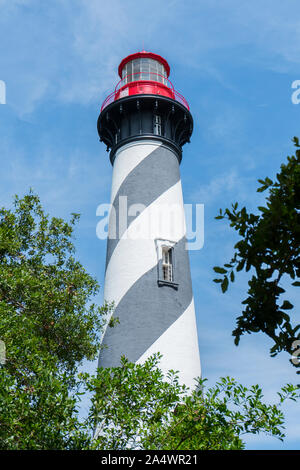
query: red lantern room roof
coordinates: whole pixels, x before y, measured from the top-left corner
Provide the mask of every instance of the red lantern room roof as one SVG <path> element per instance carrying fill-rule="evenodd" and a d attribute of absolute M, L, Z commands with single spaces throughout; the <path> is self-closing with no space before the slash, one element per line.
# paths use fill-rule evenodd
<path fill-rule="evenodd" d="M 189 105 L 183 96 L 175 90 L 173 85 L 168 78 L 170 73 L 170 67 L 168 63 L 164 58 L 157 54 L 143 50 L 143 51 L 131 54 L 122 60 L 118 68 L 118 72 L 121 79 L 116 85 L 114 90 L 104 101 L 101 108 L 101 113 L 104 108 L 113 102 L 126 97 L 137 95 L 154 95 L 166 97 L 177 101 L 189 110 Z M 163 71 L 158 68 L 143 70 L 139 60 L 137 62 L 137 69 L 133 71 L 124 70 L 124 66 L 135 59 L 151 59 L 162 65 Z"/>
<path fill-rule="evenodd" d="M 135 59 L 142 58 L 149 58 L 155 60 L 159 62 L 164 66 L 167 76 L 168 77 L 169 77 L 170 71 L 170 67 L 168 63 L 164 58 L 157 54 L 150 52 L 144 51 L 143 49 L 143 51 L 131 54 L 122 60 L 118 68 L 118 72 L 121 79 L 122 77 L 122 71 L 125 65 L 129 62 Z"/>

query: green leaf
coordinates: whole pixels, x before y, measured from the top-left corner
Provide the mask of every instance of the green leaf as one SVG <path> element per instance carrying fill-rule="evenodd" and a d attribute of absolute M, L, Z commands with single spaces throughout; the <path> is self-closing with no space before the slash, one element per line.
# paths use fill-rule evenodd
<path fill-rule="evenodd" d="M 226 276 L 223 281 L 221 285 L 222 292 L 225 293 L 227 291 L 229 282 L 228 279 L 228 277 Z"/>
<path fill-rule="evenodd" d="M 223 269 L 225 268 L 218 267 L 214 267 L 213 269 L 216 273 L 221 274 L 226 274 L 227 270 Z"/>
<path fill-rule="evenodd" d="M 284 310 L 291 309 L 293 308 L 293 306 L 289 301 L 285 300 L 281 306 L 280 308 Z"/>
<path fill-rule="evenodd" d="M 238 264 L 236 268 L 237 271 L 241 271 L 243 268 L 245 264 L 245 260 L 241 260 Z"/>

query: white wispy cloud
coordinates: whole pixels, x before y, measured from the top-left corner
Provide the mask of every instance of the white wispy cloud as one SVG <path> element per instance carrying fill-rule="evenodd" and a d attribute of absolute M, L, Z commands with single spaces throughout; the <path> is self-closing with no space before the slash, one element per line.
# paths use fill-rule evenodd
<path fill-rule="evenodd" d="M 143 47 L 162 53 L 173 63 L 210 74 L 228 87 L 232 86 L 218 62 L 222 55 L 229 58 L 233 52 L 236 63 L 255 62 L 261 67 L 285 70 L 300 64 L 300 32 L 298 16 L 294 12 L 299 9 L 298 3 L 292 0 L 288 8 L 278 1 L 242 3 L 235 0 L 221 2 L 214 0 L 208 3 L 204 1 L 195 2 L 171 1 L 160 2 L 155 0 L 150 3 L 144 0 L 140 2 L 115 0 L 108 2 L 93 0 L 54 0 L 46 5 L 36 0 L 1 0 L 1 36 L 1 70 L 7 77 L 10 103 L 21 113 L 32 112 L 42 98 L 79 103 L 89 103 L 103 98 L 105 93 L 111 89 L 117 80 L 116 67 L 123 56 Z M 248 55 L 242 54 L 241 47 L 248 47 Z"/>
<path fill-rule="evenodd" d="M 109 192 L 111 175 L 109 165 L 100 165 L 97 157 L 92 159 L 90 154 L 82 149 L 62 149 L 57 145 L 41 147 L 34 151 L 33 158 L 20 146 L 8 139 L 1 139 L 0 150 L 2 165 L 2 174 L 5 178 L 1 178 L 0 195 L 1 205 L 10 205 L 12 195 L 16 193 L 20 195 L 26 193 L 30 187 L 40 195 L 48 210 L 55 211 L 61 214 L 73 212 L 79 212 L 85 209 L 88 205 L 93 206 L 95 212 L 97 205 L 109 199 Z M 100 174 L 101 170 L 101 184 L 99 185 Z M 96 226 L 96 217 L 94 222 Z"/>
<path fill-rule="evenodd" d="M 193 199 L 207 205 L 220 201 L 223 205 L 225 201 L 232 202 L 242 202 L 248 199 L 249 191 L 248 186 L 253 182 L 253 178 L 244 176 L 238 173 L 237 169 L 231 168 L 227 172 L 215 176 L 206 184 L 200 186 L 200 188 L 195 191 L 193 195 Z"/>

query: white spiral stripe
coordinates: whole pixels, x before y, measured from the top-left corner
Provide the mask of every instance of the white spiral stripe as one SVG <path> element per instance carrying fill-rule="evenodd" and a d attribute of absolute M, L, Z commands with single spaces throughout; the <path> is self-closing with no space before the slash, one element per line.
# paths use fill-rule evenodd
<path fill-rule="evenodd" d="M 114 162 L 114 166 L 112 179 L 111 200 L 112 204 L 116 195 L 122 184 L 131 171 L 139 164 L 149 155 L 163 144 L 151 141 L 143 141 L 143 146 L 135 142 L 122 146 L 122 148 L 117 151 Z"/>
<path fill-rule="evenodd" d="M 110 259 L 106 272 L 104 298 L 109 302 L 114 302 L 115 308 L 122 298 L 134 283 L 149 270 L 157 264 L 158 260 L 154 239 L 157 238 L 171 240 L 177 243 L 185 234 L 185 224 L 177 227 L 176 238 L 170 238 L 170 232 L 166 226 L 166 231 L 162 234 L 160 225 L 156 228 L 152 226 L 152 239 L 133 239 L 135 232 L 139 232 L 143 222 L 149 218 L 149 211 L 153 211 L 153 206 L 166 205 L 172 206 L 174 204 L 182 203 L 182 193 L 181 182 L 179 181 L 166 191 L 143 211 L 132 223 L 119 241 Z"/>
<path fill-rule="evenodd" d="M 195 388 L 195 378 L 199 377 L 201 372 L 200 359 L 194 304 L 194 299 L 178 319 L 150 346 L 138 360 L 136 364 L 142 364 L 153 354 L 159 352 L 163 355 L 161 362 L 159 366 L 165 376 L 170 369 L 179 371 L 179 382 L 191 388 Z"/>

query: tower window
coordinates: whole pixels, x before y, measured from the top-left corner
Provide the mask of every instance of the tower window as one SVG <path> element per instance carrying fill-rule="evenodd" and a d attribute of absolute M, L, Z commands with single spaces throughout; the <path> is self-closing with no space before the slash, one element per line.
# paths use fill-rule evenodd
<path fill-rule="evenodd" d="M 157 115 L 154 115 L 154 118 L 153 131 L 155 135 L 160 135 L 162 134 L 161 129 L 162 128 L 161 123 L 161 116 Z"/>
<path fill-rule="evenodd" d="M 172 248 L 163 245 L 162 250 L 162 268 L 163 280 L 170 282 L 173 282 L 173 273 L 172 252 Z"/>
<path fill-rule="evenodd" d="M 159 287 L 167 286 L 177 290 L 179 285 L 176 281 L 177 276 L 175 266 L 175 253 L 174 248 L 176 243 L 169 240 L 161 239 L 155 239 L 158 260 L 157 269 L 158 278 L 157 281 Z"/>

